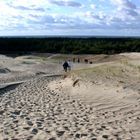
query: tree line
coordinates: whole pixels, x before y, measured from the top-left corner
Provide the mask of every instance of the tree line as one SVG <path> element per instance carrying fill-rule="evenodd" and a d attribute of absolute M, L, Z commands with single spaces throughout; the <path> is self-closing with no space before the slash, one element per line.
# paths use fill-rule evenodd
<path fill-rule="evenodd" d="M 140 38 L 98 38 L 94 37 L 84 38 L 74 38 L 60 37 L 40 38 L 27 38 L 23 37 L 19 38 L 7 38 L 1 37 L 0 40 L 0 53 L 28 53 L 32 52 L 47 53 L 55 53 L 74 54 L 112 54 L 126 52 L 140 52 Z"/>

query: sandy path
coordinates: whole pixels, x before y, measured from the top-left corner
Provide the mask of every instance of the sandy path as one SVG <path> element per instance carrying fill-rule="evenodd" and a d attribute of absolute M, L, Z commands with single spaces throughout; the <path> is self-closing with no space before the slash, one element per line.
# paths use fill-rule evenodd
<path fill-rule="evenodd" d="M 92 126 L 92 119 L 94 119 L 93 111 L 92 107 L 91 109 L 85 105 L 84 105 L 78 101 L 74 100 L 67 96 L 60 95 L 54 92 L 49 90 L 47 86 L 48 82 L 55 78 L 44 78 L 36 79 L 29 81 L 14 88 L 10 90 L 8 88 L 4 90 L 4 94 L 0 95 L 0 115 L 1 113 L 0 120 L 0 130 L 1 138 L 31 139 L 48 139 L 53 137 L 53 139 L 57 138 L 62 139 L 67 139 L 83 137 L 92 137 L 92 133 L 87 133 Z"/>

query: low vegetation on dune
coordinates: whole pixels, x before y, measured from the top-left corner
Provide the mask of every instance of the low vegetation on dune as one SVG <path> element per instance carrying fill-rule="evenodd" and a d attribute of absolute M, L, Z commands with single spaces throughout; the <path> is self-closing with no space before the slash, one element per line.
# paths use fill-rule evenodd
<path fill-rule="evenodd" d="M 81 78 L 82 79 L 89 80 L 93 82 L 95 81 L 99 81 L 100 80 L 105 82 L 106 81 L 110 81 L 117 82 L 115 81 L 119 82 L 119 81 L 123 83 L 123 81 L 128 82 L 126 81 L 135 80 L 133 81 L 138 80 L 138 77 L 140 77 L 140 65 L 136 65 L 132 64 L 126 60 L 122 60 L 114 63 L 106 64 L 101 64 L 101 65 L 89 68 L 85 68 L 76 70 L 73 70 L 70 75 L 77 77 L 77 76 Z"/>

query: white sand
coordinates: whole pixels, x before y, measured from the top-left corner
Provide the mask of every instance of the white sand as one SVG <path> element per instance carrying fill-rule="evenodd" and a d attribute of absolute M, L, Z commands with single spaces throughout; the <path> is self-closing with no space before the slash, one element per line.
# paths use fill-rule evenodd
<path fill-rule="evenodd" d="M 126 64 L 126 58 L 122 63 L 122 60 L 113 62 L 88 65 L 84 64 L 73 64 L 73 67 L 76 71 L 63 75 L 62 66 L 59 64 L 46 60 L 45 61 L 38 59 L 34 56 L 28 56 L 24 57 L 12 58 L 1 55 L 0 58 L 0 67 L 2 71 L 0 74 L 0 140 L 32 140 L 79 140 L 106 140 L 104 139 L 113 140 L 140 140 L 140 79 L 139 62 L 140 58 L 138 54 L 130 54 L 131 58 L 129 57 Z M 100 67 L 105 66 L 110 67 L 115 65 L 123 67 L 122 74 L 121 76 L 115 74 L 121 74 L 113 70 L 113 74 L 111 76 L 111 69 L 104 73 L 97 73 L 94 71 L 89 73 L 81 71 L 77 74 L 77 70 L 83 68 Z M 85 76 L 81 75 L 82 72 Z M 3 70 L 9 70 L 4 72 Z"/>

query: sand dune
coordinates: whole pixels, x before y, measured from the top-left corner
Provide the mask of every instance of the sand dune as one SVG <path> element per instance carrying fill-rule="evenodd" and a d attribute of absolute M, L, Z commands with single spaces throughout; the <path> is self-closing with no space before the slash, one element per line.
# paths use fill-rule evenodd
<path fill-rule="evenodd" d="M 33 56 L 26 56 L 14 58 L 8 57 L 1 55 L 0 58 L 0 69 L 8 68 L 8 72 L 0 73 L 0 140 L 56 140 L 106 140 L 104 139 L 113 140 L 140 140 L 140 71 L 139 66 L 140 54 L 131 53 L 133 54 L 125 54 L 115 55 L 111 62 L 108 57 L 104 57 L 105 60 L 95 64 L 74 63 L 72 67 L 73 71 L 66 73 L 63 72 L 61 64 L 53 60 L 58 55 L 52 56 L 49 55 L 49 59 Z M 101 56 L 96 56 L 98 62 Z"/>

